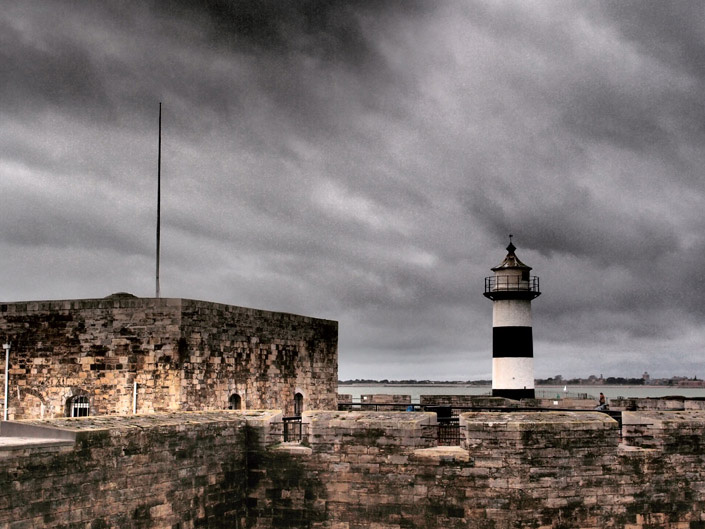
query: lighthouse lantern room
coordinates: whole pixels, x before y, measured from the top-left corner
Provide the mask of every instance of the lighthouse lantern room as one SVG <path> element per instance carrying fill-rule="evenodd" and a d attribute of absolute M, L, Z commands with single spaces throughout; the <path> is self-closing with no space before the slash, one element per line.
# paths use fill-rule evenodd
<path fill-rule="evenodd" d="M 533 345 L 531 311 L 531 301 L 540 295 L 539 278 L 530 274 L 531 268 L 520 261 L 515 254 L 516 248 L 511 241 L 512 235 L 510 235 L 510 242 L 507 248 L 508 253 L 502 262 L 492 269 L 494 276 L 486 277 L 484 296 L 493 301 L 493 360 L 492 395 L 514 399 L 535 398 L 533 359 Z"/>

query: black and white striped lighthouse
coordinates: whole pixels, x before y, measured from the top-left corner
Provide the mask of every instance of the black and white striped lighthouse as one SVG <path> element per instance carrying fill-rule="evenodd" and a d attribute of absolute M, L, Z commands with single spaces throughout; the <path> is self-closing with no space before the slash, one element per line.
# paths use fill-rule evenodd
<path fill-rule="evenodd" d="M 485 287 L 484 296 L 493 301 L 493 360 L 492 395 L 514 399 L 531 398 L 535 397 L 534 384 L 532 324 L 531 315 L 531 301 L 540 295 L 538 277 L 530 275 L 531 268 L 520 261 L 515 254 L 516 247 L 512 243 L 510 234 L 510 242 L 507 248 L 508 253 L 502 262 L 492 269 L 494 276 L 485 278 Z"/>

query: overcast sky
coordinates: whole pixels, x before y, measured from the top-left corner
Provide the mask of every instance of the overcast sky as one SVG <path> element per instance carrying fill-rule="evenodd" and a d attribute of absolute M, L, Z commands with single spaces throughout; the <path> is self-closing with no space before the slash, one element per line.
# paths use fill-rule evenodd
<path fill-rule="evenodd" d="M 490 379 L 492 303 L 483 297 L 484 277 L 505 257 L 510 232 L 519 257 L 540 277 L 542 295 L 533 302 L 536 376 L 638 376 L 705 375 L 705 28 L 701 1 L 414 1 L 198 1 L 186 2 L 19 1 L 6 3 L 0 11 L 0 295 L 3 300 L 98 298 L 119 291 L 154 297 L 158 104 L 163 102 L 161 296 L 186 297 L 338 320 L 340 378 Z"/>

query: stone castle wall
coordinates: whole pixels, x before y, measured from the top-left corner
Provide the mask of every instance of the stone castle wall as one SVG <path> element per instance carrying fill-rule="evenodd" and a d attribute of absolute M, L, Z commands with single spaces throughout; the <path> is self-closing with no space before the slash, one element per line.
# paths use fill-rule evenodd
<path fill-rule="evenodd" d="M 73 434 L 74 442 L 53 442 L 45 439 L 44 444 L 7 446 L 0 443 L 0 526 L 14 529 L 45 528 L 148 528 L 241 527 L 245 516 L 246 483 L 242 478 L 246 473 L 245 445 L 247 420 L 256 421 L 263 416 L 224 411 L 217 413 L 182 413 L 177 416 L 164 415 L 62 419 L 41 423 L 61 428 Z"/>
<path fill-rule="evenodd" d="M 602 413 L 566 412 L 465 413 L 461 416 L 462 446 L 436 447 L 436 418 L 434 413 L 377 412 L 310 412 L 304 412 L 304 442 L 278 444 L 279 413 L 223 412 L 52 420 L 49 424 L 80 430 L 73 445 L 0 449 L 0 521 L 13 529 L 28 527 L 138 527 L 170 528 L 219 527 L 354 529 L 458 528 L 497 529 L 520 527 L 540 529 L 597 528 L 654 529 L 703 529 L 705 523 L 705 415 L 702 411 L 664 412 L 631 412 L 625 416 L 625 434 L 622 442 L 617 423 Z"/>
<path fill-rule="evenodd" d="M 453 408 L 465 408 L 469 407 L 474 408 L 509 407 L 520 407 L 520 401 L 500 397 L 469 395 L 420 395 L 420 405 L 443 406 L 449 406 Z"/>
<path fill-rule="evenodd" d="M 229 395 L 236 393 L 246 400 L 248 408 L 269 409 L 283 409 L 287 415 L 293 414 L 293 397 L 295 393 L 303 394 L 305 409 L 335 409 L 337 401 L 337 377 L 338 373 L 337 352 L 337 324 L 330 321 L 283 313 L 277 313 L 209 303 L 184 300 L 182 314 L 182 334 L 188 352 L 182 363 L 184 379 L 196 382 L 183 384 L 181 398 L 184 409 L 227 408 Z"/>
<path fill-rule="evenodd" d="M 66 417 L 69 399 L 81 395 L 89 399 L 92 414 L 131 413 L 133 405 L 133 387 L 137 382 L 137 412 L 218 409 L 227 408 L 230 395 L 237 393 L 247 408 L 277 408 L 293 414 L 294 393 L 303 394 L 305 408 L 335 408 L 337 376 L 337 323 L 320 319 L 191 300 L 119 297 L 106 299 L 13 303 L 0 304 L 0 335 L 11 342 L 9 418 Z"/>
<path fill-rule="evenodd" d="M 411 404 L 411 395 L 389 394 L 362 394 L 360 397 L 360 402 L 364 403 L 387 404 Z"/>
<path fill-rule="evenodd" d="M 446 394 L 435 395 L 431 394 L 421 394 L 418 402 L 420 406 L 446 406 L 458 410 L 473 408 L 481 409 L 496 408 L 547 408 L 593 410 L 597 404 L 597 400 L 593 399 L 563 398 L 559 396 L 555 399 L 524 399 L 518 400 L 484 395 Z M 411 404 L 411 396 L 396 394 L 364 394 L 360 396 L 360 403 L 371 404 Z M 338 395 L 338 404 L 353 404 L 352 395 Z M 681 401 L 680 409 L 684 409 Z"/>
<path fill-rule="evenodd" d="M 666 410 L 670 411 L 685 410 L 701 410 L 705 409 L 705 399 L 701 398 L 691 398 L 680 396 L 669 396 L 671 397 L 645 398 L 627 398 L 621 397 L 614 399 L 610 399 L 610 408 L 616 410 L 638 411 L 657 410 Z"/>
<path fill-rule="evenodd" d="M 303 416 L 308 429 L 307 448 L 287 455 L 299 470 L 282 483 L 279 468 L 257 468 L 257 486 L 248 493 L 257 528 L 281 527 L 274 520 L 299 519 L 300 526 L 345 529 L 463 528 L 494 529 L 521 527 L 547 529 L 659 528 L 705 528 L 705 413 L 692 411 L 674 417 L 663 411 L 631 415 L 626 442 L 621 442 L 617 423 L 606 415 L 592 412 L 468 413 L 461 415 L 462 447 L 435 447 L 435 414 L 380 412 L 313 412 Z M 278 465 L 289 465 L 281 458 Z"/>

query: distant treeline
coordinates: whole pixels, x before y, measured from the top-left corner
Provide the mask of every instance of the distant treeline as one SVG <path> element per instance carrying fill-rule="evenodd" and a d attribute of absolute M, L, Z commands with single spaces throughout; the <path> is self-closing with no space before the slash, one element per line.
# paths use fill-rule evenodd
<path fill-rule="evenodd" d="M 607 377 L 608 378 L 599 379 L 592 377 L 588 379 L 577 378 L 569 379 L 565 379 L 561 377 L 551 377 L 544 379 L 536 379 L 536 384 L 539 385 L 631 385 L 644 385 L 647 381 L 643 378 Z"/>

